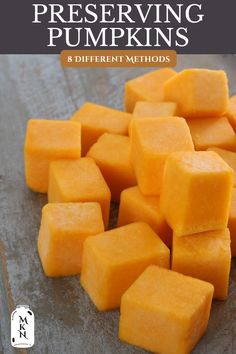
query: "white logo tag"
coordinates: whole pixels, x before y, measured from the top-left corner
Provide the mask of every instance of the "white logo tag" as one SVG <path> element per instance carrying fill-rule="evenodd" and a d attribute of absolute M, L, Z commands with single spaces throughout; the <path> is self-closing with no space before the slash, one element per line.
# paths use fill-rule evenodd
<path fill-rule="evenodd" d="M 28 348 L 33 346 L 34 344 L 34 313 L 30 309 L 28 305 L 18 305 L 11 315 L 11 345 L 16 348 Z"/>

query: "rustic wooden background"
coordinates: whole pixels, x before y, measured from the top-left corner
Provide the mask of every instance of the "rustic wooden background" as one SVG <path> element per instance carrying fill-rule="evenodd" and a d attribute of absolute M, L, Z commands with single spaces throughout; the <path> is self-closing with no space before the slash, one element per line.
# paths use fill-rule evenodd
<path fill-rule="evenodd" d="M 27 189 L 24 182 L 23 149 L 26 122 L 30 117 L 63 119 L 68 117 L 86 100 L 108 105 L 121 109 L 123 105 L 123 85 L 126 80 L 146 72 L 148 69 L 61 69 L 58 56 L 17 56 L 0 56 L 0 208 L 1 212 L 0 231 L 0 353 L 15 353 L 10 344 L 10 314 L 17 304 L 28 304 L 35 313 L 36 323 L 36 331 L 35 346 L 28 352 L 43 354 L 91 354 L 114 353 L 131 354 L 144 352 L 134 347 L 123 344 L 118 339 L 117 335 L 119 315 L 117 311 L 102 313 L 97 312 L 80 286 L 78 277 L 59 279 L 48 279 L 43 274 L 36 250 L 36 240 L 39 226 L 41 209 L 46 202 L 46 196 L 33 193 Z M 236 353 L 236 264 L 234 260 L 231 275 L 230 294 L 227 302 L 214 302 L 208 331 L 195 350 L 194 354 L 227 354 Z M 225 69 L 229 76 L 231 93 L 236 93 L 236 57 L 228 55 L 187 55 L 178 57 L 178 69 L 189 67 L 206 67 L 214 69 Z M 116 211 L 113 207 L 113 222 L 115 218 Z"/>

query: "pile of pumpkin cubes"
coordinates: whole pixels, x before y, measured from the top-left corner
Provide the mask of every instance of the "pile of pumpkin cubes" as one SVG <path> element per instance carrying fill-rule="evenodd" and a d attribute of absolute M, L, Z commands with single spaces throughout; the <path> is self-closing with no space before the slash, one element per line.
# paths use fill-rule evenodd
<path fill-rule="evenodd" d="M 31 119 L 28 123 L 25 144 L 25 169 L 27 185 L 35 192 L 48 193 L 48 204 L 43 207 L 41 224 L 38 240 L 38 251 L 45 274 L 50 277 L 80 275 L 81 284 L 98 310 L 103 311 L 120 308 L 119 336 L 121 340 L 153 352 L 165 354 L 184 354 L 190 352 L 206 330 L 210 313 L 212 298 L 223 300 L 227 299 L 231 256 L 236 256 L 236 188 L 236 133 L 236 97 L 229 98 L 226 72 L 202 69 L 187 69 L 177 73 L 171 69 L 161 69 L 128 81 L 125 85 L 125 112 L 87 102 L 68 121 Z M 110 201 L 119 203 L 118 227 L 108 230 Z"/>

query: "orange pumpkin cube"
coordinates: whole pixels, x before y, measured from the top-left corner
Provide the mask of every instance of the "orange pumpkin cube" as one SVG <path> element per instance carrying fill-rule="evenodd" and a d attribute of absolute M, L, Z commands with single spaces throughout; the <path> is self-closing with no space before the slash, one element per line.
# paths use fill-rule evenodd
<path fill-rule="evenodd" d="M 228 105 L 228 80 L 225 72 L 220 70 L 196 69 L 185 69 L 168 80 L 164 85 L 164 97 L 166 101 L 172 101 L 178 104 L 179 113 L 178 114 L 184 117 L 194 118 L 213 117 L 222 115 L 227 111 Z"/>
<path fill-rule="evenodd" d="M 110 191 L 98 167 L 91 158 L 82 158 L 78 160 L 60 160 L 52 162 L 50 166 L 49 180 L 48 199 L 49 203 L 88 202 L 96 202 L 100 203 L 103 215 L 104 223 L 106 227 L 108 224 L 110 204 Z"/>
<path fill-rule="evenodd" d="M 187 122 L 189 126 L 190 130 L 196 150 L 205 150 L 210 147 L 213 146 L 221 148 L 228 150 L 236 151 L 236 136 L 234 131 L 226 117 L 218 117 L 220 118 L 189 119 Z"/>
<path fill-rule="evenodd" d="M 149 117 L 147 118 L 153 117 L 157 118 L 164 117 L 168 117 L 175 116 L 177 112 L 177 107 L 176 103 L 172 102 L 154 102 L 142 101 L 138 101 L 135 106 L 133 113 L 133 117 L 129 125 L 129 135 L 131 135 L 132 125 L 134 119 L 144 118 Z"/>
<path fill-rule="evenodd" d="M 150 118 L 140 119 L 134 120 L 132 124 L 131 147 L 131 162 L 134 168 L 139 188 L 144 195 L 158 196 L 160 194 L 164 165 L 169 154 L 176 151 L 194 150 L 193 144 L 189 129 L 185 119 L 177 117 L 166 117 L 158 119 Z"/>
<path fill-rule="evenodd" d="M 231 202 L 230 212 L 229 214 L 228 227 L 230 231 L 231 243 L 231 251 L 232 257 L 236 257 L 236 188 L 233 188 Z"/>
<path fill-rule="evenodd" d="M 236 95 L 230 97 L 228 107 L 226 114 L 227 117 L 230 123 L 234 130 L 235 132 L 236 130 Z"/>
<path fill-rule="evenodd" d="M 119 202 L 120 198 L 120 194 L 122 190 L 132 186 L 136 185 L 136 180 L 130 159 L 130 142 L 129 137 L 114 134 L 104 133 L 98 140 L 90 149 L 87 154 L 87 156 L 93 158 L 100 169 L 110 189 L 111 193 L 111 197 L 114 202 Z"/>
<path fill-rule="evenodd" d="M 99 310 L 107 310 L 119 307 L 122 295 L 144 270 L 148 265 L 154 264 L 169 268 L 169 258 L 170 252 L 168 248 L 148 225 L 142 222 L 138 222 L 114 229 L 98 235 L 87 238 L 84 244 L 84 251 L 82 261 L 81 284 Z"/>
<path fill-rule="evenodd" d="M 137 101 L 151 101 L 155 102 L 160 101 L 164 101 L 164 97 L 163 86 L 165 82 L 176 74 L 174 70 L 167 68 L 164 69 L 156 70 L 135 78 L 126 82 L 125 87 L 125 108 L 127 112 L 133 112 L 133 110 Z"/>
<path fill-rule="evenodd" d="M 164 218 L 160 210 L 160 205 L 159 197 L 154 197 L 146 196 L 142 195 L 142 194 L 137 186 L 135 186 L 122 191 L 121 196 L 119 209 L 118 222 L 118 226 L 122 226 L 133 222 L 140 221 L 145 222 L 151 226 L 153 230 L 157 233 L 165 244 L 170 248 L 172 244 L 172 231 L 169 227 Z"/>
<path fill-rule="evenodd" d="M 49 165 L 51 161 L 63 158 L 78 159 L 81 154 L 81 126 L 75 123 L 66 121 L 30 119 L 28 122 L 27 127 L 24 149 L 25 169 L 26 184 L 35 192 L 47 193 L 48 187 L 48 183 Z"/>
<path fill-rule="evenodd" d="M 177 115 L 177 104 L 174 102 L 157 102 L 141 101 L 137 101 L 135 105 L 133 112 L 133 116 L 138 117 L 162 117 L 166 116 L 168 117 Z"/>
<path fill-rule="evenodd" d="M 236 153 L 234 152 L 233 152 L 219 148 L 215 147 L 212 147 L 206 150 L 211 151 L 215 151 L 233 170 L 234 174 L 234 186 L 236 186 Z"/>
<path fill-rule="evenodd" d="M 43 207 L 41 224 L 38 239 L 38 250 L 40 258 L 45 274 L 50 277 L 67 276 L 79 274 L 81 270 L 81 266 L 83 246 L 84 241 L 88 236 L 97 234 L 104 231 L 104 227 L 100 205 L 97 203 L 54 203 L 52 204 L 48 204 Z"/>
<path fill-rule="evenodd" d="M 224 161 L 221 157 L 214 152 L 209 151 L 197 152 L 178 152 L 171 154 L 166 163 L 164 174 L 160 201 L 161 209 L 168 223 L 177 235 L 182 236 L 201 232 L 226 228 L 227 226 L 233 183 L 233 171 Z"/>
<path fill-rule="evenodd" d="M 82 156 L 85 156 L 89 149 L 98 139 L 101 135 L 107 132 L 110 133 L 124 135 L 128 135 L 128 128 L 130 121 L 132 117 L 130 114 L 108 107 L 100 105 L 94 103 L 86 102 L 79 110 L 75 112 L 71 118 L 71 120 L 76 122 L 80 122 L 82 127 Z"/>
<path fill-rule="evenodd" d="M 119 336 L 121 340 L 155 353 L 172 354 L 186 354 L 191 352 L 207 328 L 211 307 L 213 291 L 213 286 L 209 283 L 183 275 L 173 271 L 158 267 L 153 265 L 148 267 L 123 295 L 121 302 L 121 311 L 119 327 Z"/>
<path fill-rule="evenodd" d="M 180 273 L 209 282 L 214 286 L 214 298 L 221 300 L 226 299 L 228 294 L 229 276 L 231 260 L 230 239 L 230 234 L 228 229 L 222 229 L 224 230 L 211 231 L 180 237 L 173 235 L 172 262 L 172 269 Z"/>

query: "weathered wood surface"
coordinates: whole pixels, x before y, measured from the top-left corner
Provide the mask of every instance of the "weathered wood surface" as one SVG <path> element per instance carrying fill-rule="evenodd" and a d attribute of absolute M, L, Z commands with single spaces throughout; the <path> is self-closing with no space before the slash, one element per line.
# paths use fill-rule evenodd
<path fill-rule="evenodd" d="M 40 219 L 41 208 L 46 202 L 46 196 L 33 193 L 26 188 L 24 181 L 23 156 L 23 146 L 26 121 L 30 117 L 66 118 L 86 100 L 102 103 L 118 108 L 122 108 L 123 96 L 123 85 L 126 80 L 147 71 L 146 69 L 72 69 L 62 70 L 57 56 L 1 56 L 0 61 L 0 208 L 1 212 L 0 229 L 0 351 L 9 354 L 14 352 L 10 345 L 10 313 L 16 305 L 22 303 L 30 305 L 35 314 L 36 322 L 36 343 L 29 353 L 81 354 L 144 353 L 144 351 L 121 343 L 117 337 L 119 311 L 98 313 L 80 286 L 78 277 L 59 279 L 49 279 L 43 275 L 36 249 L 36 240 Z M 225 302 L 214 302 L 208 331 L 195 350 L 194 354 L 227 354 L 236 353 L 236 270 L 235 261 L 232 269 L 229 299 Z M 229 75 L 231 93 L 236 92 L 236 57 L 232 56 L 178 56 L 178 69 L 193 66 L 225 69 Z"/>

